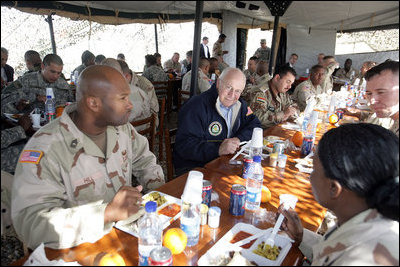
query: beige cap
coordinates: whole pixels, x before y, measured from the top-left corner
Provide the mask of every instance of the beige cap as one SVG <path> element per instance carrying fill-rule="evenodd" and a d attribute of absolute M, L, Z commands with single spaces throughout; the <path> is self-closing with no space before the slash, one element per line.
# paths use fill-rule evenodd
<path fill-rule="evenodd" d="M 261 39 L 260 43 L 266 43 L 266 39 Z"/>

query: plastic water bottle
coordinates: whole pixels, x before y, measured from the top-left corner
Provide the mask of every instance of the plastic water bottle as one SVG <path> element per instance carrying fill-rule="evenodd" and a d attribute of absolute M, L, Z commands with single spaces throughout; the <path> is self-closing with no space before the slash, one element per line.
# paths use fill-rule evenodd
<path fill-rule="evenodd" d="M 139 221 L 138 225 L 139 231 L 138 245 L 139 259 L 139 266 L 148 266 L 148 258 L 150 253 L 154 248 L 158 247 L 162 247 L 162 226 L 157 214 L 156 215 L 157 203 L 153 201 L 148 201 L 145 206 L 146 213 Z"/>
<path fill-rule="evenodd" d="M 182 200 L 182 213 L 180 221 L 181 221 L 181 229 L 186 233 L 187 237 L 187 246 L 190 247 L 194 246 L 198 243 L 199 239 L 200 229 L 200 223 L 201 219 L 200 214 L 201 202 L 199 203 L 194 203 L 186 202 Z"/>
<path fill-rule="evenodd" d="M 55 119 L 56 117 L 55 106 L 55 102 L 51 95 L 47 95 L 46 98 L 45 104 L 45 108 L 46 120 L 49 122 Z"/>
<path fill-rule="evenodd" d="M 328 119 L 329 121 L 329 116 L 335 113 L 336 99 L 337 98 L 333 95 L 331 98 L 327 114 Z"/>
<path fill-rule="evenodd" d="M 253 211 L 257 210 L 260 206 L 261 200 L 261 191 L 264 177 L 264 173 L 263 169 L 261 165 L 261 157 L 259 156 L 254 156 L 253 158 L 253 162 L 254 166 L 252 175 L 249 176 L 246 181 L 246 192 L 245 209 L 252 211 Z"/>
<path fill-rule="evenodd" d="M 316 103 L 316 102 L 315 98 L 311 98 L 307 103 L 307 105 L 304 112 L 304 116 L 302 125 L 302 129 L 303 133 L 305 131 L 308 124 L 309 119 Z"/>

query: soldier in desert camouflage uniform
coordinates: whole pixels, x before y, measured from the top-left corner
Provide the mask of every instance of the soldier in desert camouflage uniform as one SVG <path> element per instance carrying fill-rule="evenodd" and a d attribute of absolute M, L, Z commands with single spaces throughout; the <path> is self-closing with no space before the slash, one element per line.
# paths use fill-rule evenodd
<path fill-rule="evenodd" d="M 142 186 L 145 191 L 155 189 L 164 184 L 164 177 L 161 167 L 157 165 L 155 155 L 150 152 L 147 139 L 138 133 L 128 122 L 132 105 L 129 100 L 130 88 L 121 73 L 109 66 L 97 65 L 86 68 L 81 74 L 77 90 L 77 103 L 66 107 L 61 117 L 41 128 L 29 141 L 21 154 L 15 173 L 12 194 L 12 218 L 15 230 L 29 248 L 34 249 L 41 243 L 51 248 L 69 248 L 85 242 L 94 242 L 110 231 L 114 222 L 125 219 L 137 213 L 140 207 Z M 135 188 L 130 185 L 137 182 L 141 185 Z M 136 180 L 132 181 L 132 174 Z"/>
<path fill-rule="evenodd" d="M 181 63 L 179 63 L 179 57 L 180 57 L 179 53 L 174 52 L 173 57 L 165 62 L 164 63 L 164 71 L 172 73 L 173 72 L 177 74 L 181 72 Z"/>
<path fill-rule="evenodd" d="M 323 67 L 324 67 L 326 71 L 324 80 L 321 85 L 322 91 L 322 93 L 332 94 L 333 84 L 333 79 L 332 75 L 335 70 L 335 69 L 339 67 L 339 63 L 337 62 L 333 56 L 325 56 L 323 59 Z"/>
<path fill-rule="evenodd" d="M 272 78 L 268 72 L 268 64 L 267 62 L 262 60 L 257 63 L 256 68 L 255 75 L 253 81 L 253 85 L 251 84 L 245 87 L 244 92 L 243 90 L 242 96 L 246 101 L 249 106 L 252 99 L 252 94 L 249 93 L 252 92 L 256 91 L 261 88 L 265 88 L 265 86 L 267 86 L 268 81 L 272 79 Z"/>
<path fill-rule="evenodd" d="M 250 107 L 253 111 L 260 121 L 263 128 L 268 128 L 285 121 L 295 116 L 298 110 L 295 104 L 291 100 L 287 92 L 290 88 L 296 77 L 296 73 L 294 69 L 285 66 L 285 67 L 280 68 L 273 78 L 263 85 L 252 88 L 249 93 L 251 98 Z"/>
<path fill-rule="evenodd" d="M 20 77 L 10 85 L 3 89 L 1 96 L 2 113 L 11 113 L 13 114 L 21 112 L 27 105 L 21 105 L 21 100 L 27 100 L 31 104 L 30 109 L 24 111 L 29 112 L 34 108 L 39 108 L 43 111 L 46 98 L 46 88 L 52 88 L 55 97 L 56 105 L 65 105 L 66 102 L 73 102 L 74 98 L 72 90 L 66 81 L 60 77 L 63 67 L 62 59 L 58 55 L 50 54 L 44 58 L 41 72 L 35 72 L 29 73 Z"/>
<path fill-rule="evenodd" d="M 28 69 L 28 71 L 24 73 L 24 75 L 28 73 L 40 71 L 42 62 L 40 55 L 37 51 L 32 50 L 28 50 L 25 54 L 24 57 L 27 69 Z"/>
<path fill-rule="evenodd" d="M 212 53 L 212 57 L 214 57 L 218 58 L 218 56 L 220 56 L 222 57 L 223 55 L 228 53 L 228 51 L 224 50 L 222 50 L 222 43 L 224 43 L 226 38 L 226 35 L 224 34 L 220 34 L 218 40 L 214 43 Z"/>
<path fill-rule="evenodd" d="M 331 130 L 324 135 L 318 144 L 317 150 L 313 158 L 313 171 L 310 177 L 311 187 L 316 201 L 324 207 L 332 211 L 337 217 L 337 223 L 323 236 L 303 228 L 300 218 L 293 209 L 284 212 L 281 206 L 278 210 L 287 218 L 282 225 L 283 230 L 295 241 L 294 246 L 300 244 L 299 248 L 313 266 L 399 266 L 399 163 L 398 159 L 399 151 L 399 139 L 391 132 L 378 125 L 359 123 L 361 124 L 346 124 Z M 351 168 L 342 167 L 337 166 L 351 166 Z M 373 164 L 368 163 L 372 160 Z"/>
<path fill-rule="evenodd" d="M 314 96 L 322 93 L 322 89 L 320 85 L 324 79 L 325 75 L 325 69 L 320 65 L 314 65 L 310 71 L 310 78 L 307 80 L 301 83 L 296 87 L 292 96 L 292 100 L 298 105 L 300 111 L 303 112 L 307 106 L 307 102 L 310 98 Z"/>

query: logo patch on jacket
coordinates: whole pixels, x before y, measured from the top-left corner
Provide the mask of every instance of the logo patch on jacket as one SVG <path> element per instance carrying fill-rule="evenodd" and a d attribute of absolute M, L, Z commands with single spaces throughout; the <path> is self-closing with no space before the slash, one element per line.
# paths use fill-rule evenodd
<path fill-rule="evenodd" d="M 209 126 L 209 133 L 213 136 L 218 136 L 222 131 L 222 126 L 220 122 L 216 121 L 212 122 Z"/>
<path fill-rule="evenodd" d="M 252 114 L 253 114 L 253 112 L 249 106 L 247 112 L 246 116 L 248 116 Z"/>
<path fill-rule="evenodd" d="M 19 162 L 24 163 L 32 163 L 37 164 L 39 163 L 42 156 L 43 156 L 43 152 L 42 151 L 32 150 L 23 150 L 20 157 Z"/>

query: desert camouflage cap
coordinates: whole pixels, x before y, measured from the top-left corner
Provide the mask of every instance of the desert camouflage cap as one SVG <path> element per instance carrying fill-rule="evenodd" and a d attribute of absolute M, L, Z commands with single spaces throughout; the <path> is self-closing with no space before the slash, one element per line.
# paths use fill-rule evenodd
<path fill-rule="evenodd" d="M 262 39 L 261 38 L 260 43 L 266 43 L 266 39 Z"/>

